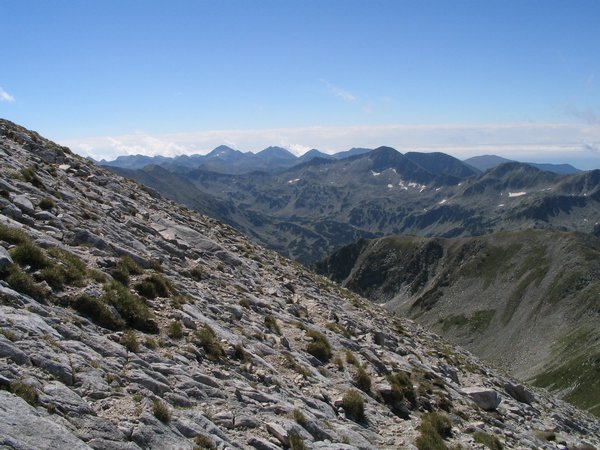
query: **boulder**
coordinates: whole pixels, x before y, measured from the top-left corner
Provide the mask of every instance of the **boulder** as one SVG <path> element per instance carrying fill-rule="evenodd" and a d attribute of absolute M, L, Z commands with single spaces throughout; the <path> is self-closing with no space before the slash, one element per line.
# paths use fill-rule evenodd
<path fill-rule="evenodd" d="M 35 215 L 35 208 L 33 204 L 26 195 L 16 195 L 12 200 L 13 204 L 17 207 L 24 213 L 31 216 Z"/>
<path fill-rule="evenodd" d="M 528 404 L 532 404 L 535 399 L 534 395 L 521 384 L 514 384 L 509 382 L 505 384 L 505 390 L 511 397 L 520 402 Z"/>
<path fill-rule="evenodd" d="M 469 396 L 480 408 L 486 411 L 492 411 L 496 409 L 499 405 L 501 401 L 499 394 L 494 390 L 489 388 L 483 387 L 479 387 L 476 386 L 472 387 L 467 387 L 463 389 L 463 392 Z"/>
<path fill-rule="evenodd" d="M 75 436 L 66 428 L 52 421 L 40 416 L 36 409 L 31 406 L 19 397 L 4 391 L 0 391 L 0 448 L 29 449 L 49 450 L 54 449 L 89 450 L 89 446 Z"/>
<path fill-rule="evenodd" d="M 6 250 L 4 247 L 0 246 L 0 272 L 1 272 L 11 264 L 13 263 L 13 261 L 10 255 Z"/>

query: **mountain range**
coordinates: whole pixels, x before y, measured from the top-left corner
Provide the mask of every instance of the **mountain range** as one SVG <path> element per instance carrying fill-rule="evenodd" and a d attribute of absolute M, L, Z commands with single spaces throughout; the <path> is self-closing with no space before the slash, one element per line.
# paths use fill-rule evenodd
<path fill-rule="evenodd" d="M 172 171 L 186 171 L 192 169 L 202 169 L 215 172 L 230 174 L 239 174 L 260 171 L 273 172 L 283 170 L 308 161 L 315 158 L 330 159 L 342 159 L 368 152 L 371 149 L 356 148 L 330 155 L 315 149 L 310 150 L 300 157 L 281 147 L 271 146 L 257 153 L 239 151 L 225 145 L 220 145 L 207 154 L 182 155 L 174 157 L 133 155 L 121 156 L 112 161 L 100 160 L 95 162 L 100 165 L 128 169 L 141 169 L 148 165 L 158 165 Z"/>
<path fill-rule="evenodd" d="M 278 172 L 256 172 L 244 174 L 223 174 L 199 168 L 182 170 L 153 165 L 134 170 L 111 167 L 115 172 L 136 180 L 193 209 L 210 214 L 256 240 L 304 264 L 311 264 L 327 256 L 335 250 L 360 238 L 370 238 L 393 234 L 412 234 L 424 236 L 454 237 L 480 235 L 502 230 L 537 228 L 594 232 L 600 221 L 600 170 L 563 175 L 541 170 L 524 163 L 508 162 L 482 173 L 464 162 L 443 153 L 400 153 L 390 147 L 382 147 L 371 151 L 340 159 L 316 158 Z"/>
<path fill-rule="evenodd" d="M 392 317 L 386 310 L 244 237 L 229 226 L 163 198 L 158 192 L 102 169 L 41 136 L 5 120 L 0 121 L 0 447 L 15 449 L 285 449 L 351 450 L 356 449 L 441 449 L 562 448 L 580 450 L 600 447 L 600 422 L 542 390 L 527 387 L 404 318 Z M 385 150 L 386 157 L 399 158 Z M 418 177 L 429 176 L 416 169 Z"/>
<path fill-rule="evenodd" d="M 197 154 L 176 156 L 176 157 L 133 155 L 120 156 L 111 161 L 102 160 L 98 161 L 92 160 L 98 164 L 110 167 L 118 167 L 126 169 L 141 169 L 148 165 L 159 165 L 171 170 L 179 171 L 199 168 L 220 173 L 235 174 L 249 173 L 255 171 L 262 171 L 271 172 L 280 171 L 311 160 L 315 158 L 328 159 L 342 159 L 370 152 L 373 149 L 355 148 L 333 154 L 324 153 L 316 149 L 312 149 L 298 157 L 288 150 L 281 147 L 271 146 L 257 153 L 239 151 L 225 145 L 220 145 L 205 155 Z M 504 163 L 516 161 L 493 155 L 483 155 L 469 158 L 463 161 L 472 169 L 483 172 Z M 572 174 L 582 171 L 568 164 L 533 163 L 526 162 L 524 163 L 539 169 L 560 174 Z"/>

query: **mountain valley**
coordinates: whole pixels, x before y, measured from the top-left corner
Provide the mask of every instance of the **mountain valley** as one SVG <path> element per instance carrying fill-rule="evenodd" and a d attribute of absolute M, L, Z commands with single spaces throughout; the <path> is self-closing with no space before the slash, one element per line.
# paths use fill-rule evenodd
<path fill-rule="evenodd" d="M 392 236 L 369 241 L 363 240 L 343 248 L 316 266 L 316 270 L 351 290 L 387 307 L 402 316 L 410 317 L 445 337 L 520 378 L 555 391 L 563 397 L 596 414 L 600 415 L 600 291 L 600 239 L 589 234 L 540 230 L 511 231 L 478 237 L 449 239 L 408 236 Z"/>

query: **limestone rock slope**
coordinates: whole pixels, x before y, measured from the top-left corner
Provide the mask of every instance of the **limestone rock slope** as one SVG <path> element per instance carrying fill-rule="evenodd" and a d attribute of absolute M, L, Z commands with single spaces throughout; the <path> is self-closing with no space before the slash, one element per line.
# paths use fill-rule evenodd
<path fill-rule="evenodd" d="M 407 320 L 391 319 L 386 311 L 248 240 L 227 226 L 161 198 L 156 193 L 99 168 L 31 132 L 2 119 L 0 133 L 0 447 L 20 449 L 74 449 L 313 448 L 317 449 L 430 448 L 592 448 L 600 446 L 599 422 L 541 390 L 526 388 Z"/>
<path fill-rule="evenodd" d="M 368 241 L 364 240 L 342 249 L 318 265 L 317 270 L 355 292 L 377 302 L 402 315 L 407 316 L 520 378 L 551 389 L 583 408 L 600 415 L 600 272 L 600 239 L 590 234 L 541 230 L 526 230 L 498 233 L 479 237 L 452 239 L 394 236 Z"/>

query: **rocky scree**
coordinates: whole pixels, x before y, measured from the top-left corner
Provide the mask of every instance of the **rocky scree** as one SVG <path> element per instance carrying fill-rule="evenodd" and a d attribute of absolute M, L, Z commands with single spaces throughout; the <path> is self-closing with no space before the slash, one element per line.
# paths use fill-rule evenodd
<path fill-rule="evenodd" d="M 314 448 L 318 449 L 427 448 L 598 448 L 599 422 L 542 391 L 524 387 L 407 320 L 391 319 L 386 311 L 252 242 L 225 225 L 163 199 L 157 193 L 101 169 L 32 132 L 1 119 L 0 136 L 0 446 L 23 449 L 65 448 L 74 449 Z"/>

